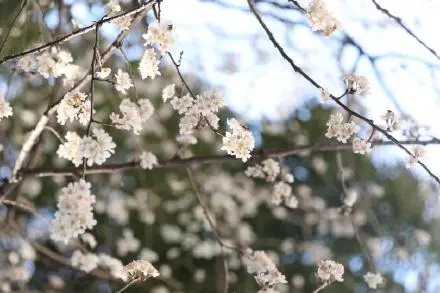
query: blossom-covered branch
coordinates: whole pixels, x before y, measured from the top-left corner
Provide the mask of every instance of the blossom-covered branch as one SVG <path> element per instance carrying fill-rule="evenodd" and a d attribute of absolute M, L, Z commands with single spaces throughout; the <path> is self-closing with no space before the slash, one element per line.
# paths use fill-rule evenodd
<path fill-rule="evenodd" d="M 247 0 L 250 9 L 255 16 L 257 20 L 264 30 L 272 43 L 276 48 L 279 52 L 282 57 L 287 61 L 294 71 L 301 75 L 304 78 L 311 84 L 318 89 L 324 89 L 315 80 L 302 69 L 296 65 L 293 59 L 289 57 L 289 56 L 275 38 L 273 34 L 266 25 L 257 11 L 253 0 Z M 363 121 L 369 125 L 375 130 L 382 134 L 405 152 L 411 157 L 415 156 L 410 150 L 403 145 L 399 143 L 397 139 L 386 130 L 374 123 L 374 121 L 368 118 L 353 110 L 343 103 L 340 98 L 329 93 L 328 96 L 338 105 L 343 109 L 351 116 L 355 117 Z M 422 162 L 419 159 L 417 162 L 429 175 L 433 179 L 440 185 L 440 178 L 436 175 Z"/>
<path fill-rule="evenodd" d="M 262 159 L 270 157 L 278 158 L 279 157 L 285 157 L 299 154 L 305 152 L 331 152 L 345 150 L 353 150 L 352 144 L 341 144 L 313 144 L 309 145 L 275 149 L 267 149 L 255 150 L 252 154 L 253 159 Z M 157 165 L 153 168 L 161 168 L 184 167 L 193 164 L 213 164 L 225 161 L 236 161 L 233 157 L 226 155 L 211 155 L 207 156 L 196 156 L 188 158 L 174 158 L 166 160 L 159 160 Z M 23 177 L 41 177 L 64 176 L 81 176 L 83 171 L 81 168 L 23 168 L 20 173 Z M 122 163 L 106 164 L 98 166 L 92 166 L 85 171 L 86 174 L 95 174 L 112 173 L 116 171 L 122 171 L 134 169 L 142 169 L 141 161 L 130 161 Z M 436 145 L 440 144 L 440 140 L 436 139 L 425 141 L 413 140 L 403 141 L 399 141 L 399 144 L 406 145 Z M 372 146 L 374 147 L 394 145 L 396 143 L 389 141 L 373 141 Z"/>
<path fill-rule="evenodd" d="M 104 18 L 90 25 L 68 34 L 62 37 L 50 42 L 29 50 L 17 54 L 11 55 L 5 57 L 0 60 L 0 66 L 4 63 L 24 57 L 28 55 L 39 53 L 61 44 L 70 40 L 74 38 L 95 30 L 97 26 L 101 26 L 102 24 L 121 19 L 125 17 L 132 16 L 140 12 L 147 10 L 149 10 L 156 1 L 155 0 L 151 0 L 144 3 L 139 7 L 118 15 Z"/>

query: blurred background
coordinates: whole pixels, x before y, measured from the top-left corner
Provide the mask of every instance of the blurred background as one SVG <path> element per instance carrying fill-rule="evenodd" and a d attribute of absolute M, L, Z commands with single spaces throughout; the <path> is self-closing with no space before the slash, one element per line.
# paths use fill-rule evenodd
<path fill-rule="evenodd" d="M 361 277 L 368 271 L 381 272 L 387 281 L 377 292 L 440 292 L 438 188 L 419 167 L 405 169 L 407 155 L 394 146 L 376 147 L 370 156 L 359 156 L 350 151 L 336 152 L 307 152 L 285 158 L 284 163 L 296 178 L 292 188 L 300 203 L 298 209 L 270 205 L 271 184 L 244 176 L 245 166 L 239 161 L 199 165 L 195 171 L 203 198 L 215 217 L 221 235 L 235 246 L 264 250 L 276 261 L 279 270 L 287 276 L 288 284 L 278 288 L 280 292 L 312 292 L 316 285 L 316 265 L 321 259 L 332 258 L 346 267 L 345 281 L 325 288 L 328 293 L 371 292 Z M 236 117 L 248 124 L 256 139 L 258 148 L 272 149 L 329 142 L 324 135 L 329 115 L 335 111 L 335 104 L 321 102 L 318 91 L 291 70 L 269 41 L 244 1 L 212 0 L 164 0 L 161 6 L 162 21 L 172 22 L 177 41 L 172 50 L 176 56 L 183 51 L 181 69 L 195 93 L 215 87 L 222 90 L 228 108 L 221 113 L 221 118 Z M 344 93 L 343 75 L 352 71 L 367 76 L 373 89 L 369 97 L 344 100 L 350 107 L 377 121 L 390 109 L 404 120 L 404 128 L 392 134 L 401 139 L 427 139 L 440 136 L 439 118 L 440 62 L 392 20 L 376 9 L 371 0 L 329 0 L 325 3 L 343 25 L 331 38 L 312 31 L 304 14 L 286 0 L 258 0 L 256 5 L 263 18 L 281 44 L 301 68 L 336 95 Z M 220 250 L 199 206 L 183 169 L 168 168 L 149 171 L 135 170 L 105 175 L 88 175 L 98 202 L 95 207 L 98 224 L 91 232 L 99 244 L 91 252 L 109 254 L 127 263 L 134 259 L 149 259 L 165 279 L 149 280 L 140 286 L 133 286 L 126 292 L 222 292 L 223 267 Z M 32 206 L 47 220 L 17 210 L 15 216 L 21 232 L 2 224 L 0 232 L 0 292 L 115 292 L 122 284 L 76 270 L 44 255 L 35 245 L 43 246 L 68 260 L 76 244 L 65 246 L 50 240 L 48 223 L 55 213 L 57 191 L 73 179 L 68 177 L 27 178 L 17 191 L 18 198 Z M 175 139 L 178 134 L 178 119 L 171 106 L 162 102 L 162 88 L 171 83 L 181 84 L 167 57 L 161 60 L 161 76 L 152 81 L 141 80 L 136 70 L 144 49 L 142 35 L 155 17 L 150 13 L 129 33 L 122 46 L 105 65 L 115 70 L 120 67 L 130 73 L 135 82 L 137 95 L 151 100 L 157 110 L 140 137 L 112 128 L 106 128 L 119 147 L 109 163 L 129 161 L 146 148 L 162 159 L 168 159 L 178 154 L 185 157 L 220 153 L 221 139 L 207 128 L 197 131 L 198 145 L 181 145 Z M 74 0 L 0 0 L 0 44 L 5 43 L 0 58 L 50 41 L 99 19 L 106 13 L 105 2 Z M 2 145 L 0 177 L 8 178 L 24 139 L 49 104 L 69 90 L 61 80 L 20 71 L 13 62 L 0 66 L 0 94 L 12 104 L 14 116 L 0 122 L 0 141 Z M 440 40 L 437 36 L 439 0 L 381 0 L 381 4 L 396 15 L 432 48 L 440 50 Z M 49 132 L 44 132 L 34 151 L 30 167 L 72 167 L 71 163 L 54 156 L 60 142 Z M 258 292 L 255 280 L 248 274 L 236 252 L 228 251 L 230 293 Z M 110 85 L 99 83 L 96 88 L 95 106 L 97 120 L 109 122 L 109 113 L 116 111 L 122 98 Z M 95 35 L 89 33 L 61 45 L 73 55 L 74 64 L 86 70 L 90 65 Z M 358 201 L 348 217 L 341 209 L 341 176 L 350 190 L 358 193 Z M 104 24 L 101 29 L 101 51 L 106 48 L 122 30 L 115 24 Z M 440 173 L 438 146 L 428 146 L 423 160 L 436 174 Z M 49 124 L 63 136 L 69 130 L 84 131 L 82 126 L 72 123 L 62 128 L 53 118 Z M 138 1 L 120 1 L 123 11 L 136 7 Z M 6 223 L 7 206 L 0 204 L 0 222 Z M 9 271 L 21 268 L 22 278 L 11 279 Z M 369 130 L 364 124 L 360 130 L 366 137 Z M 306 8 L 309 1 L 297 1 Z M 20 15 L 13 21 L 23 5 Z"/>

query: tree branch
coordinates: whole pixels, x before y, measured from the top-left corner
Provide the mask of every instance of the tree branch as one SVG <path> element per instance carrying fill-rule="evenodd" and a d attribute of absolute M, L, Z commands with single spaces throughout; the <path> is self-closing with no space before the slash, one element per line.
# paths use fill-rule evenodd
<path fill-rule="evenodd" d="M 322 144 L 318 145 L 314 144 L 312 145 L 300 146 L 276 149 L 265 149 L 255 150 L 252 154 L 253 159 L 262 159 L 270 157 L 278 158 L 279 157 L 285 157 L 298 154 L 305 151 L 316 152 L 329 152 L 347 150 L 352 150 L 352 144 Z M 174 158 L 160 161 L 156 168 L 185 167 L 191 164 L 210 164 L 228 161 L 239 162 L 236 158 L 226 154 L 222 155 L 198 156 L 187 158 Z M 19 175 L 25 177 L 42 177 L 65 176 L 80 176 L 83 170 L 80 168 L 69 167 L 65 168 L 26 168 L 22 169 Z M 87 169 L 85 174 L 102 174 L 135 169 L 142 169 L 139 161 L 128 161 L 130 162 L 99 165 L 93 166 Z M 440 140 L 436 139 L 426 141 L 420 141 L 416 140 L 400 141 L 399 143 L 403 145 L 440 145 Z M 373 147 L 380 146 L 387 146 L 394 145 L 394 142 L 386 141 L 375 141 L 371 143 Z"/>
<path fill-rule="evenodd" d="M 440 60 L 440 57 L 434 49 L 429 46 L 423 41 L 411 30 L 404 24 L 401 18 L 396 16 L 389 11 L 389 10 L 384 8 L 375 0 L 371 0 L 377 9 L 392 19 L 402 28 L 412 37 L 420 44 L 424 47 L 438 59 Z"/>

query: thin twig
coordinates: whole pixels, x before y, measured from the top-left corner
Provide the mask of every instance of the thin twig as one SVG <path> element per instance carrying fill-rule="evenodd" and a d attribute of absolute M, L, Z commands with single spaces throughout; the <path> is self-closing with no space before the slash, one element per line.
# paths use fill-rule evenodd
<path fill-rule="evenodd" d="M 18 18 L 27 4 L 27 0 L 23 0 L 22 2 L 19 10 L 15 16 L 12 23 L 9 27 L 3 39 L 2 44 L 0 48 L 0 55 L 5 47 L 7 42 L 9 38 L 10 33 L 16 22 Z"/>
<path fill-rule="evenodd" d="M 231 248 L 225 244 L 219 234 L 216 226 L 211 218 L 210 213 L 208 207 L 204 203 L 201 197 L 199 189 L 198 189 L 196 180 L 192 170 L 190 166 L 186 167 L 186 172 L 193 190 L 196 198 L 199 204 L 202 208 L 206 218 L 210 226 L 218 244 L 219 244 L 221 251 L 223 260 L 224 276 L 224 282 L 223 293 L 227 293 L 229 285 L 228 268 L 227 260 L 226 255 L 224 249 L 226 247 Z M 238 248 L 234 248 L 234 250 L 238 250 L 241 254 L 241 252 Z"/>

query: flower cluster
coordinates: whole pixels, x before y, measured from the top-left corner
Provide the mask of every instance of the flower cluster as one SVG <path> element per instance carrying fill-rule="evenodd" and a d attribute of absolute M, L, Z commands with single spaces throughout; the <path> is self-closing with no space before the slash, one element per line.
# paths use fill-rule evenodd
<path fill-rule="evenodd" d="M 223 99 L 220 91 L 216 89 L 204 91 L 201 95 L 197 95 L 195 100 L 189 93 L 182 97 L 175 96 L 171 99 L 170 103 L 179 114 L 183 115 L 180 120 L 179 124 L 180 134 L 184 135 L 187 134 L 192 134 L 199 122 L 201 117 L 204 117 L 211 128 L 218 129 L 219 118 L 216 114 L 221 107 L 224 107 Z"/>
<path fill-rule="evenodd" d="M 158 160 L 156 156 L 151 152 L 149 152 L 145 151 L 141 153 L 140 158 L 140 166 L 144 169 L 152 170 L 158 163 Z"/>
<path fill-rule="evenodd" d="M 324 0 L 312 0 L 312 1 L 307 10 L 306 15 L 313 30 L 316 31 L 323 31 L 324 35 L 329 36 L 335 31 L 337 30 L 340 25 L 339 21 L 333 16 L 331 14 L 323 1 Z"/>
<path fill-rule="evenodd" d="M 98 267 L 98 265 L 99 257 L 92 253 L 83 253 L 79 250 L 75 250 L 72 255 L 71 259 L 71 263 L 73 267 L 76 267 L 88 273 Z"/>
<path fill-rule="evenodd" d="M 149 77 L 153 80 L 157 75 L 161 75 L 161 74 L 159 70 L 159 61 L 156 56 L 156 53 L 154 48 L 148 48 L 150 49 L 146 49 L 140 61 L 139 66 L 138 68 L 142 79 L 145 79 Z"/>
<path fill-rule="evenodd" d="M 68 119 L 72 122 L 77 118 L 82 125 L 87 125 L 90 119 L 91 104 L 89 100 L 87 100 L 87 95 L 81 92 L 68 92 L 64 97 L 60 103 L 57 109 L 57 120 L 61 125 L 65 124 Z"/>
<path fill-rule="evenodd" d="M 247 269 L 248 273 L 253 274 L 258 284 L 263 290 L 263 291 L 274 286 L 278 284 L 287 283 L 286 278 L 281 272 L 279 272 L 272 260 L 264 251 L 254 251 L 248 250 L 243 258 L 243 262 Z"/>
<path fill-rule="evenodd" d="M 51 238 L 57 241 L 63 241 L 67 244 L 70 238 L 75 238 L 84 233 L 85 233 L 86 229 L 92 229 L 97 223 L 94 218 L 92 205 L 95 203 L 95 196 L 91 192 L 91 184 L 82 179 L 73 183 L 69 183 L 67 187 L 62 188 L 60 196 L 58 200 L 58 210 L 55 214 L 55 218 L 52 222 Z"/>
<path fill-rule="evenodd" d="M 8 102 L 1 96 L 0 97 L 0 120 L 6 117 L 9 117 L 13 115 L 12 108 Z"/>
<path fill-rule="evenodd" d="M 101 70 L 96 72 L 96 77 L 100 79 L 105 79 L 110 76 L 112 70 L 110 70 L 112 69 L 107 67 L 103 67 L 100 69 Z"/>
<path fill-rule="evenodd" d="M 245 172 L 246 176 L 257 178 L 261 178 L 267 181 L 268 182 L 274 182 L 280 173 L 281 170 L 280 165 L 278 162 L 271 158 L 270 158 L 263 161 L 262 164 L 257 164 L 253 166 L 248 167 Z"/>
<path fill-rule="evenodd" d="M 145 260 L 136 260 L 123 267 L 123 273 L 126 277 L 127 280 L 130 281 L 138 279 L 144 281 L 151 277 L 155 277 L 159 276 L 159 272 L 158 271 L 149 261 Z"/>
<path fill-rule="evenodd" d="M 114 152 L 116 145 L 113 141 L 110 135 L 103 130 L 94 128 L 92 132 L 94 136 L 85 136 L 81 138 L 76 132 L 67 132 L 65 137 L 67 141 L 60 145 L 57 151 L 59 157 L 72 161 L 73 164 L 78 167 L 83 161 L 83 159 L 86 159 L 87 165 L 90 166 L 96 164 L 100 165 L 106 161 Z"/>
<path fill-rule="evenodd" d="M 355 137 L 352 142 L 353 150 L 354 153 L 361 154 L 363 155 L 370 152 L 371 150 L 371 143 L 366 140 L 361 139 L 357 137 Z"/>
<path fill-rule="evenodd" d="M 417 146 L 413 148 L 413 156 L 412 156 L 407 160 L 406 167 L 408 168 L 412 167 L 419 162 L 420 158 L 421 158 L 425 155 L 425 151 L 423 147 L 421 146 Z"/>
<path fill-rule="evenodd" d="M 344 267 L 343 265 L 334 261 L 330 260 L 321 260 L 318 266 L 317 275 L 320 281 L 322 282 L 331 283 L 335 281 L 343 282 Z"/>
<path fill-rule="evenodd" d="M 272 158 L 270 158 L 263 161 L 262 164 L 258 164 L 251 166 L 246 169 L 245 174 L 250 177 L 256 178 L 260 178 L 264 179 L 268 182 L 274 182 L 279 176 L 280 178 L 279 182 L 275 183 L 273 187 L 272 198 L 272 203 L 275 205 L 280 205 L 283 201 L 289 208 L 296 208 L 298 205 L 298 201 L 296 197 L 292 195 L 292 189 L 290 184 L 293 183 L 294 179 L 293 175 L 285 168 L 281 170 L 280 164 Z"/>
<path fill-rule="evenodd" d="M 341 142 L 346 143 L 349 138 L 356 132 L 359 130 L 359 126 L 354 123 L 353 121 L 346 123 L 343 122 L 344 118 L 342 114 L 338 112 L 339 113 L 333 114 L 331 115 L 329 120 L 326 125 L 328 126 L 328 129 L 326 133 L 326 137 L 331 138 L 336 137 L 337 140 Z"/>
<path fill-rule="evenodd" d="M 133 87 L 133 83 L 128 73 L 120 69 L 119 68 L 117 72 L 115 75 L 115 89 L 125 95 L 128 92 L 126 91 L 132 87 Z"/>
<path fill-rule="evenodd" d="M 377 289 L 378 285 L 381 285 L 385 281 L 381 274 L 377 273 L 367 272 L 363 277 L 369 288 L 375 290 Z"/>
<path fill-rule="evenodd" d="M 119 107 L 121 114 L 111 113 L 110 118 L 112 122 L 116 127 L 120 129 L 124 129 L 129 131 L 133 131 L 134 134 L 139 135 L 139 132 L 143 129 L 143 124 L 151 117 L 154 112 L 154 108 L 149 99 L 141 99 L 137 101 L 137 104 L 132 102 L 128 99 L 123 99 Z"/>
<path fill-rule="evenodd" d="M 98 253 L 99 262 L 99 266 L 110 271 L 110 274 L 114 277 L 120 279 L 125 280 L 125 277 L 123 273 L 123 262 L 118 259 L 106 254 L 102 253 L 100 253 L 99 255 Z"/>
<path fill-rule="evenodd" d="M 175 94 L 175 84 L 170 84 L 163 89 L 162 94 L 162 98 L 164 103 L 168 101 L 166 100 L 173 98 Z"/>
<path fill-rule="evenodd" d="M 146 41 L 144 45 L 152 45 L 156 44 L 161 52 L 164 53 L 168 52 L 170 48 L 174 43 L 174 37 L 172 33 L 173 28 L 171 24 L 157 23 L 149 25 L 147 34 L 143 34 L 142 36 Z"/>
<path fill-rule="evenodd" d="M 47 79 L 51 77 L 56 77 L 65 76 L 64 83 L 66 86 L 71 85 L 74 80 L 80 75 L 80 67 L 71 63 L 73 60 L 72 56 L 70 52 L 53 47 L 50 51 L 46 51 L 41 54 L 34 57 L 31 55 L 27 55 L 21 58 L 18 62 L 18 68 L 26 72 L 31 72 L 35 71 L 42 75 L 43 77 Z"/>
<path fill-rule="evenodd" d="M 371 93 L 371 89 L 369 81 L 365 76 L 359 75 L 353 73 L 349 73 L 344 76 L 344 80 L 349 94 L 355 94 L 361 96 L 365 96 L 370 94 Z"/>
<path fill-rule="evenodd" d="M 298 206 L 298 202 L 297 198 L 293 195 L 292 194 L 292 189 L 289 183 L 290 182 L 280 181 L 275 184 L 273 189 L 272 198 L 272 203 L 276 205 L 280 205 L 283 201 L 285 203 L 284 204 L 290 208 L 297 208 Z"/>
<path fill-rule="evenodd" d="M 245 163 L 251 156 L 251 151 L 254 149 L 255 143 L 252 133 L 248 130 L 243 127 L 236 119 L 232 118 L 227 120 L 227 123 L 230 130 L 226 132 L 221 149 L 226 151 L 228 154 L 233 155 L 237 158 L 242 159 Z"/>
<path fill-rule="evenodd" d="M 399 129 L 401 125 L 401 121 L 399 120 L 397 116 L 393 111 L 389 110 L 387 110 L 387 112 L 383 115 L 381 117 L 385 122 L 385 126 L 384 128 L 388 131 L 394 131 Z"/>

